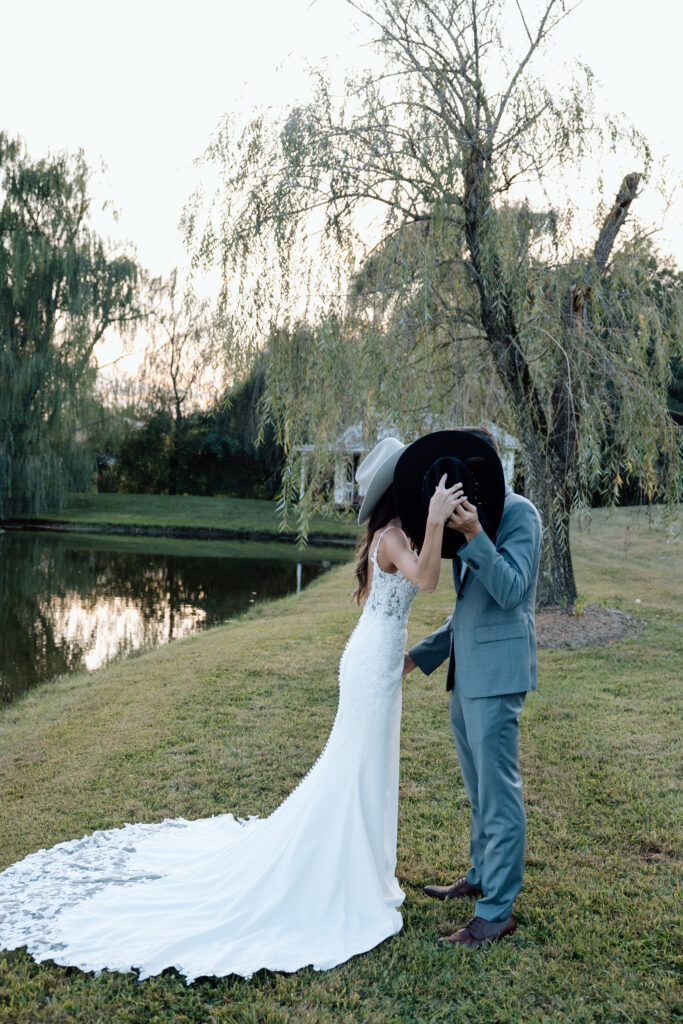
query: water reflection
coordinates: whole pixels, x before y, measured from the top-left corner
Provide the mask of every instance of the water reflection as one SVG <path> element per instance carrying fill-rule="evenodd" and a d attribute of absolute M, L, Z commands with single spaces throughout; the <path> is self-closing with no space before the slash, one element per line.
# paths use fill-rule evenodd
<path fill-rule="evenodd" d="M 329 561 L 296 562 L 292 552 L 283 553 L 276 545 L 224 545 L 212 546 L 197 554 L 197 542 L 155 541 L 151 552 L 144 549 L 144 542 L 70 536 L 7 532 L 0 535 L 0 700 L 7 702 L 44 680 L 83 668 L 92 669 L 141 647 L 156 645 L 224 621 L 256 601 L 277 597 L 300 589 L 329 565 Z"/>

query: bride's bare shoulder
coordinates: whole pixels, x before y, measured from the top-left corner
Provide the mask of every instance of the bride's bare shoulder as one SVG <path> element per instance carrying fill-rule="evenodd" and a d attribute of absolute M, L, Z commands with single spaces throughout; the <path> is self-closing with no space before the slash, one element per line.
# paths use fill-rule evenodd
<path fill-rule="evenodd" d="M 378 555 L 380 567 L 386 572 L 393 572 L 398 568 L 404 570 L 407 558 L 412 562 L 416 557 L 409 539 L 398 524 L 390 524 L 394 528 L 388 529 L 382 540 Z"/>
<path fill-rule="evenodd" d="M 387 541 L 390 548 L 398 549 L 413 548 L 410 539 L 399 524 L 392 524 L 392 529 L 387 533 L 385 541 Z"/>

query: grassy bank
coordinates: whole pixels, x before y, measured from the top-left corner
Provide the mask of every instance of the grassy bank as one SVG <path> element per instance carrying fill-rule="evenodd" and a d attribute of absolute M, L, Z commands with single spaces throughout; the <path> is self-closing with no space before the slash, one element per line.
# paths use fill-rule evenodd
<path fill-rule="evenodd" d="M 415 673 L 405 682 L 398 873 L 406 894 L 403 933 L 331 972 L 201 980 L 189 988 L 173 973 L 138 984 L 132 976 L 92 975 L 34 963 L 22 951 L 0 956 L 0 1021 L 4 1024 L 87 1022 L 239 1024 L 448 1024 L 492 1022 L 669 1022 L 676 1013 L 680 809 L 678 749 L 680 668 L 683 658 L 681 548 L 643 517 L 622 510 L 611 518 L 596 513 L 590 532 L 575 533 L 574 551 L 580 590 L 590 601 L 602 601 L 649 620 L 641 637 L 594 651 L 540 651 L 540 691 L 529 696 L 522 720 L 522 764 L 529 818 L 526 885 L 517 906 L 520 930 L 512 940 L 479 952 L 437 949 L 434 940 L 468 916 L 472 906 L 443 906 L 421 896 L 424 882 L 450 880 L 467 864 L 468 811 L 449 729 L 443 670 L 429 679 Z M 347 600 L 352 572 L 347 564 L 332 571 L 300 595 L 258 608 L 239 621 L 85 676 L 65 678 L 0 713 L 0 856 L 3 866 L 41 846 L 128 821 L 232 812 L 268 814 L 308 768 L 324 744 L 335 710 L 337 661 L 357 614 Z M 409 630 L 414 640 L 439 623 L 452 605 L 452 589 L 446 577 L 433 597 L 416 600 Z"/>
<path fill-rule="evenodd" d="M 264 542 L 244 540 L 206 540 L 186 538 L 182 539 L 170 537 L 116 535 L 96 533 L 79 533 L 57 534 L 35 533 L 23 530 L 21 536 L 49 538 L 51 543 L 62 545 L 70 550 L 106 552 L 137 552 L 148 555 L 239 560 L 261 559 L 292 562 L 314 562 L 327 561 L 335 563 L 347 562 L 353 558 L 354 552 L 351 547 L 317 545 L 300 548 L 294 544 L 282 544 L 275 541 Z"/>
<path fill-rule="evenodd" d="M 46 514 L 44 518 L 52 522 L 92 527 L 147 527 L 221 530 L 245 533 L 279 534 L 281 525 L 275 502 L 224 497 L 206 497 L 186 495 L 158 495 L 81 493 L 71 494 L 65 508 L 57 513 Z M 316 536 L 339 536 L 356 538 L 357 530 L 355 519 L 340 513 L 332 513 L 328 516 L 317 515 L 311 520 L 310 533 Z M 290 531 L 295 531 L 295 523 L 291 522 Z"/>

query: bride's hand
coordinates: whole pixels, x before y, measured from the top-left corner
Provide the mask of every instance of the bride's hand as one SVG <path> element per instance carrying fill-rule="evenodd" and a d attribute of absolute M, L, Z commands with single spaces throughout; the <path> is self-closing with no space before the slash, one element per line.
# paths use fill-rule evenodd
<path fill-rule="evenodd" d="M 441 525 L 447 521 L 455 509 L 463 493 L 462 483 L 458 483 L 449 488 L 444 487 L 448 475 L 444 473 L 438 484 L 430 501 L 428 513 L 428 521 Z"/>

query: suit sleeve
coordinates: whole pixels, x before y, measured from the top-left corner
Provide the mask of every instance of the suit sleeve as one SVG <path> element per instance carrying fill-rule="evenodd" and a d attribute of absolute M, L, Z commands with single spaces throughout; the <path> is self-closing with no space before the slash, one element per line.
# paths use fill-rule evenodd
<path fill-rule="evenodd" d="M 460 549 L 459 555 L 496 602 L 505 610 L 512 610 L 522 601 L 536 571 L 542 531 L 539 515 L 533 505 L 525 502 L 515 506 L 509 512 L 502 536 L 499 530 L 496 547 L 483 531 L 469 543 Z"/>
<path fill-rule="evenodd" d="M 408 651 L 422 672 L 428 676 L 449 657 L 452 643 L 452 616 L 449 616 L 442 627 L 432 633 Z"/>

